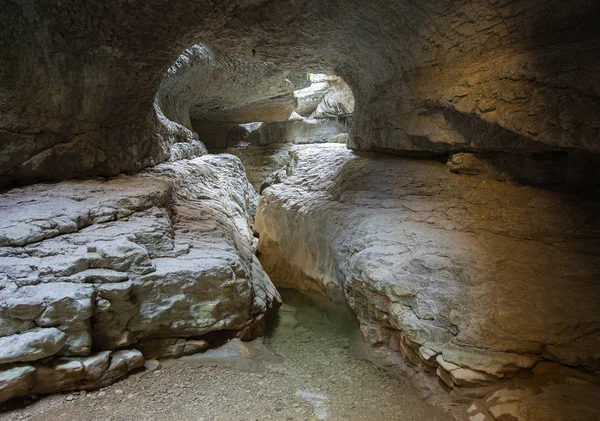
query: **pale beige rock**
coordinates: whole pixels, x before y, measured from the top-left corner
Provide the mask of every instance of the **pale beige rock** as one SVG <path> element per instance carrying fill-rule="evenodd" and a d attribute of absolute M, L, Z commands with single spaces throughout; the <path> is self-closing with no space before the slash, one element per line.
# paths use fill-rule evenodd
<path fill-rule="evenodd" d="M 145 338 L 181 338 L 181 355 L 196 353 L 208 348 L 209 343 L 198 336 L 222 330 L 250 341 L 264 331 L 264 314 L 280 304 L 279 296 L 254 254 L 252 224 L 258 195 L 249 183 L 239 160 L 231 155 L 219 155 L 162 165 L 143 175 L 104 181 L 67 182 L 55 185 L 40 185 L 8 191 L 2 195 L 2 209 L 7 216 L 0 225 L 0 234 L 10 232 L 16 226 L 28 233 L 15 244 L 11 241 L 0 248 L 0 265 L 7 269 L 0 280 L 0 322 L 8 335 L 1 336 L 2 349 L 1 364 L 38 360 L 53 356 L 62 357 L 36 365 L 34 386 L 28 387 L 30 393 L 48 393 L 107 385 L 123 377 L 144 363 L 140 351 L 119 351 L 89 355 L 91 350 L 111 350 L 128 347 Z M 24 389 L 11 383 L 6 386 L 6 397 Z M 70 225 L 71 220 L 75 229 L 71 232 L 53 228 Z"/>
<path fill-rule="evenodd" d="M 520 0 L 516 2 L 484 2 L 473 0 L 438 0 L 431 4 L 349 0 L 342 8 L 336 3 L 322 0 L 303 5 L 283 1 L 220 2 L 183 0 L 149 4 L 135 0 L 130 10 L 108 7 L 99 11 L 95 2 L 70 0 L 58 10 L 50 10 L 32 0 L 6 9 L 2 37 L 15 48 L 3 54 L 0 87 L 7 101 L 0 121 L 3 148 L 0 152 L 0 173 L 3 186 L 14 180 L 28 181 L 88 175 L 115 175 L 122 171 L 135 171 L 169 159 L 173 141 L 190 133 L 165 127 L 153 104 L 166 71 L 186 47 L 208 40 L 221 49 L 249 61 L 271 62 L 283 69 L 337 73 L 349 83 L 356 99 L 355 125 L 348 143 L 355 149 L 427 152 L 495 151 L 500 150 L 531 151 L 579 149 L 600 152 L 597 136 L 598 91 L 596 51 L 599 37 L 596 26 L 598 4 L 585 0 L 573 0 L 566 9 L 560 0 Z M 195 91 L 233 93 L 217 72 Z M 210 96 L 201 107 L 218 109 L 220 102 Z M 55 30 L 42 33 L 29 23 Z M 104 25 L 84 24 L 98 18 Z M 81 16 L 75 24 L 69 17 Z"/>
<path fill-rule="evenodd" d="M 442 355 L 445 360 L 463 366 L 467 366 L 480 371 L 499 377 L 509 377 L 515 374 L 522 369 L 529 369 L 539 360 L 539 356 L 528 354 L 523 355 L 471 348 L 462 347 L 454 345 L 447 345 L 443 347 Z"/>
<path fill-rule="evenodd" d="M 442 374 L 448 374 L 442 378 L 445 383 L 452 387 L 453 385 L 464 386 L 476 386 L 488 384 L 493 382 L 494 378 L 484 373 L 469 369 L 460 366 L 444 360 L 442 356 L 438 355 L 435 360 L 439 364 L 439 368 L 443 369 Z M 451 379 L 451 383 L 447 380 Z"/>
<path fill-rule="evenodd" d="M 335 78 L 330 83 L 330 88 L 319 103 L 312 115 L 312 117 L 321 119 L 324 118 L 335 118 L 341 116 L 349 116 L 354 113 L 355 103 L 354 97 L 351 88 L 340 78 Z"/>
<path fill-rule="evenodd" d="M 585 216 L 598 211 L 596 198 L 557 194 L 546 190 L 450 173 L 444 165 L 427 161 L 378 156 L 357 156 L 340 145 L 294 146 L 299 159 L 288 177 L 266 189 L 259 205 L 256 223 L 260 235 L 259 250 L 263 264 L 275 284 L 323 294 L 333 300 L 346 301 L 358 316 L 365 339 L 374 344 L 390 343 L 393 330 L 401 330 L 405 340 L 398 345 L 409 362 L 422 346 L 443 354 L 438 359 L 452 365 L 440 370 L 448 384 L 475 385 L 495 382 L 533 367 L 549 347 L 560 351 L 547 356 L 559 362 L 597 369 L 596 354 L 598 315 L 597 289 L 593 281 L 599 255 L 598 227 Z"/>
<path fill-rule="evenodd" d="M 517 389 L 501 389 L 492 393 L 486 400 L 488 406 L 500 405 L 513 402 L 519 401 L 526 397 L 537 394 L 535 390 Z"/>
<path fill-rule="evenodd" d="M 495 421 L 492 415 L 491 416 L 484 406 L 480 401 L 476 401 L 467 409 L 467 413 L 470 421 Z"/>

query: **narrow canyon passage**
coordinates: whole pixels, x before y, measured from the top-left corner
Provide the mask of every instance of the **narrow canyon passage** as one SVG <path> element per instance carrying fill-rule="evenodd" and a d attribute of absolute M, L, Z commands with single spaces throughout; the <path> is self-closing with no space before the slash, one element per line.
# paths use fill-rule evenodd
<path fill-rule="evenodd" d="M 129 420 L 152 421 L 173 418 L 184 421 L 308 420 L 357 421 L 379 420 L 386 421 L 449 421 L 453 418 L 431 407 L 417 397 L 410 385 L 392 378 L 384 371 L 356 356 L 360 342 L 358 328 L 348 315 L 319 307 L 303 295 L 288 290 L 282 292 L 284 305 L 264 340 L 242 343 L 236 340 L 217 350 L 179 360 L 163 360 L 159 370 L 134 374 L 123 381 L 100 390 L 47 397 L 23 409 L 15 409 L 0 415 L 0 420 L 28 420 L 35 421 L 58 420 Z"/>
<path fill-rule="evenodd" d="M 21 285 L 0 290 L 9 329 L 43 309 L 38 323 L 52 326 L 84 320 L 82 331 L 65 329 L 75 339 L 67 343 L 59 328 L 31 329 L 28 334 L 54 334 L 22 345 L 7 335 L 4 360 L 23 354 L 37 356 L 33 363 L 13 365 L 3 373 L 4 394 L 17 393 L 22 398 L 8 403 L 3 419 L 164 419 L 176 414 L 180 419 L 369 420 L 407 420 L 495 419 L 562 420 L 595 420 L 599 391 L 594 374 L 597 307 L 595 274 L 599 273 L 595 237 L 599 202 L 593 194 L 523 186 L 503 181 L 480 161 L 448 161 L 396 157 L 378 153 L 354 153 L 341 143 L 232 147 L 229 154 L 211 154 L 158 166 L 138 176 L 26 186 L 3 194 L 3 241 L 16 244 L 3 248 L 4 270 Z M 292 295 L 276 292 L 271 281 L 279 288 L 294 288 L 319 298 L 320 302 L 351 309 L 353 326 Z M 273 332 L 268 319 L 283 298 L 280 323 Z M 95 343 L 110 348 L 89 350 L 88 328 Z M 530 297 L 536 297 L 547 305 L 532 308 Z M 62 356 L 37 358 L 44 352 L 60 352 Z"/>
<path fill-rule="evenodd" d="M 591 0 L 509 0 L 60 0 L 0 0 L 0 420 L 129 420 L 600 421 L 600 25 L 600 1 Z"/>

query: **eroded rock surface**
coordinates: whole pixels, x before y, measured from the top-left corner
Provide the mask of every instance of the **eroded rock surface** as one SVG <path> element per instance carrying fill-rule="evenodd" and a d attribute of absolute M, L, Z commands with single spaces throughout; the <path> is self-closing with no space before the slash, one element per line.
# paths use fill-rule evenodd
<path fill-rule="evenodd" d="M 363 335 L 386 365 L 403 367 L 405 363 L 436 375 L 456 391 L 513 380 L 548 360 L 596 374 L 600 369 L 599 350 L 599 269 L 600 239 L 599 203 L 597 195 L 577 195 L 555 190 L 519 186 L 478 177 L 452 174 L 443 163 L 379 156 L 356 156 L 342 145 L 294 146 L 299 159 L 291 175 L 263 192 L 256 219 L 262 263 L 276 285 L 317 292 L 339 302 L 347 302 L 357 314 Z M 582 380 L 598 396 L 593 378 Z"/>
<path fill-rule="evenodd" d="M 297 157 L 291 144 L 275 144 L 267 146 L 250 145 L 246 148 L 228 148 L 225 152 L 238 156 L 244 165 L 249 180 L 257 192 L 261 192 L 265 188 L 274 183 L 279 182 L 291 172 L 295 164 Z"/>
<path fill-rule="evenodd" d="M 242 60 L 206 44 L 198 44 L 186 50 L 169 69 L 158 93 L 158 101 L 162 110 L 168 118 L 181 124 L 190 130 L 207 123 L 229 125 L 242 123 L 283 121 L 287 120 L 298 104 L 292 91 L 302 88 L 308 83 L 290 73 L 280 70 L 272 63 L 253 60 Z M 297 86 L 291 80 L 297 81 Z"/>
<path fill-rule="evenodd" d="M 177 0 L 151 4 L 138 0 L 120 4 L 100 4 L 91 0 L 66 0 L 59 9 L 47 0 L 4 0 L 0 44 L 0 133 L 2 144 L 0 159 L 0 183 L 27 182 L 87 175 L 114 175 L 122 171 L 134 171 L 169 159 L 174 133 L 165 129 L 153 106 L 164 75 L 184 49 L 204 41 L 240 58 L 270 62 L 289 71 L 340 74 L 352 89 L 356 101 L 355 124 L 349 143 L 353 149 L 425 152 L 522 151 L 532 152 L 577 149 L 598 153 L 599 71 L 598 1 L 574 0 L 566 8 L 562 0 L 482 1 L 478 0 L 378 1 L 242 1 Z M 203 90 L 219 91 L 209 84 Z"/>
<path fill-rule="evenodd" d="M 326 143 L 343 133 L 349 132 L 349 127 L 344 121 L 339 121 L 335 118 L 305 118 L 295 114 L 288 121 L 264 124 L 257 130 L 258 143 L 261 145 L 269 145 L 278 143 L 308 144 L 313 143 Z"/>
<path fill-rule="evenodd" d="M 351 89 L 339 76 L 319 74 L 310 74 L 311 85 L 295 92 L 295 95 L 298 100 L 298 105 L 295 111 L 300 115 L 304 117 L 327 118 L 351 115 L 354 111 L 354 98 Z"/>
<path fill-rule="evenodd" d="M 0 318 L 1 334 L 0 369 L 4 378 L 1 391 L 3 400 L 29 393 L 44 393 L 107 385 L 144 364 L 144 360 L 139 350 L 113 351 L 118 348 L 139 346 L 153 357 L 160 354 L 175 356 L 178 351 L 168 351 L 177 343 L 182 355 L 204 350 L 210 344 L 200 338 L 213 331 L 250 339 L 262 333 L 264 313 L 279 304 L 279 297 L 253 252 L 252 217 L 258 196 L 248 181 L 239 159 L 230 155 L 206 156 L 200 158 L 163 164 L 135 177 L 124 176 L 103 181 L 69 181 L 58 184 L 42 184 L 7 191 L 1 195 L 0 250 Z"/>

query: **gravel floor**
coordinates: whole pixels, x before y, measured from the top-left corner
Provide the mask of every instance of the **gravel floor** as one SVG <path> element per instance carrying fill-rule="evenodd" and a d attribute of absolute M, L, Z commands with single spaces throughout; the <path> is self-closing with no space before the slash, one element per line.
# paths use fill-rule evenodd
<path fill-rule="evenodd" d="M 283 299 L 288 303 L 280 311 L 279 323 L 272 334 L 265 339 L 247 343 L 232 341 L 221 349 L 181 360 L 163 361 L 159 370 L 138 373 L 123 381 L 98 391 L 69 393 L 44 397 L 25 406 L 21 405 L 0 414 L 0 420 L 112 420 L 116 421 L 147 420 L 209 421 L 216 420 L 363 420 L 447 421 L 452 419 L 418 399 L 408 384 L 391 378 L 371 364 L 353 357 L 350 350 L 356 327 L 341 318 L 317 308 L 299 296 L 286 294 Z"/>

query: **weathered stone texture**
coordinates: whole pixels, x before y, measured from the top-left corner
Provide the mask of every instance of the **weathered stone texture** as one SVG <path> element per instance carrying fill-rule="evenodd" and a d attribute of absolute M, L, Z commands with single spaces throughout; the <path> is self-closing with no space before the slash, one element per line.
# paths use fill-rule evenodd
<path fill-rule="evenodd" d="M 158 102 L 161 109 L 169 119 L 179 123 L 193 131 L 193 126 L 216 122 L 226 125 L 257 122 L 285 121 L 296 107 L 293 91 L 303 85 L 296 86 L 287 78 L 293 76 L 288 72 L 284 72 L 271 63 L 239 59 L 206 44 L 198 44 L 186 50 L 169 69 L 158 93 Z"/>
<path fill-rule="evenodd" d="M 0 392 L 6 399 L 27 393 L 45 393 L 106 385 L 142 365 L 144 361 L 139 351 L 95 352 L 135 346 L 141 339 L 144 351 L 149 340 L 170 338 L 181 346 L 181 355 L 204 350 L 210 344 L 197 338 L 212 332 L 225 331 L 248 340 L 262 333 L 264 313 L 278 305 L 279 297 L 253 252 L 252 216 L 256 206 L 257 194 L 249 183 L 239 160 L 231 155 L 205 156 L 200 158 L 163 164 L 135 177 L 124 176 L 104 181 L 72 181 L 10 190 L 1 195 L 0 250 L 0 324 L 3 330 L 0 339 L 0 370 L 5 369 L 6 384 Z M 34 362 L 26 372 L 16 370 L 8 364 Z M 60 356 L 49 362 L 43 358 Z"/>
<path fill-rule="evenodd" d="M 567 7 L 559 0 L 480 1 L 476 0 L 431 0 L 424 2 L 381 0 L 375 2 L 330 0 L 302 1 L 202 1 L 180 0 L 149 4 L 139 1 L 102 4 L 90 0 L 66 1 L 58 9 L 51 1 L 4 1 L 0 43 L 0 134 L 1 138 L 0 179 L 1 184 L 88 175 L 113 175 L 122 171 L 134 171 L 169 159 L 171 144 L 183 133 L 165 128 L 152 105 L 164 75 L 185 48 L 204 41 L 243 59 L 265 61 L 290 71 L 317 71 L 341 75 L 352 89 L 356 100 L 355 125 L 349 143 L 354 149 L 426 152 L 581 150 L 599 152 L 599 62 L 598 3 L 591 0 L 573 0 Z M 204 85 L 203 91 L 228 92 L 225 74 L 216 83 Z M 240 110 L 230 110 L 218 118 L 233 120 Z M 173 116 L 186 110 L 175 97 Z M 210 111 L 210 101 L 194 107 Z M 260 112 L 268 116 L 274 109 Z"/>
<path fill-rule="evenodd" d="M 380 156 L 356 156 L 342 145 L 294 146 L 298 159 L 291 175 L 264 191 L 255 220 L 260 234 L 259 257 L 275 284 L 323 294 L 334 301 L 347 302 L 357 314 L 365 340 L 393 365 L 393 353 L 400 353 L 407 364 L 435 373 L 451 387 L 480 386 L 511 378 L 545 359 L 592 372 L 600 369 L 597 350 L 599 345 L 598 258 L 600 251 L 600 231 L 597 195 L 521 186 L 473 176 L 452 174 L 442 163 Z"/>

